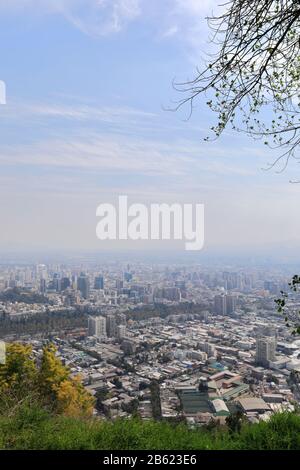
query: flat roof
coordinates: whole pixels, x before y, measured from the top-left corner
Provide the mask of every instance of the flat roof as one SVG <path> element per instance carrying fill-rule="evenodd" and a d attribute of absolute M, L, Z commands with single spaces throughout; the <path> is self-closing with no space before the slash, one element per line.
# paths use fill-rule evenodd
<path fill-rule="evenodd" d="M 217 399 L 219 398 L 212 400 L 211 402 L 214 408 L 216 413 L 225 412 L 225 413 L 229 413 L 229 411 L 225 403 L 222 399 Z"/>
<path fill-rule="evenodd" d="M 202 393 L 197 390 L 183 390 L 179 392 L 180 398 L 184 412 L 191 414 L 195 414 L 200 412 L 203 413 L 211 413 L 212 411 L 207 393 Z"/>
<path fill-rule="evenodd" d="M 261 411 L 270 410 L 270 408 L 268 404 L 261 398 L 251 397 L 247 398 L 242 398 L 238 400 L 238 401 L 245 412 L 256 411 Z"/>

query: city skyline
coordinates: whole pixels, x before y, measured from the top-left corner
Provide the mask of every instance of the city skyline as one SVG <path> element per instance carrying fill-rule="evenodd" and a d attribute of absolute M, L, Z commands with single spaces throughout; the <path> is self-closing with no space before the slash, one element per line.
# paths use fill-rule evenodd
<path fill-rule="evenodd" d="M 283 269 L 258 266 L 245 266 L 217 267 L 201 265 L 159 265 L 131 261 L 77 264 L 62 261 L 57 264 L 0 265 L 0 333 L 9 350 L 11 340 L 33 347 L 33 357 L 39 361 L 50 340 L 57 350 L 57 357 L 74 373 L 78 373 L 85 390 L 97 398 L 94 404 L 94 418 L 106 421 L 121 418 L 129 419 L 137 414 L 141 420 L 179 420 L 199 430 L 211 421 L 228 426 L 228 418 L 238 410 L 250 424 L 270 420 L 275 413 L 295 411 L 295 401 L 299 401 L 299 389 L 293 386 L 292 372 L 300 369 L 300 340 L 291 334 L 291 327 L 287 326 L 283 315 L 277 310 L 274 302 L 282 290 L 287 290 L 290 274 Z M 299 308 L 299 293 L 291 292 L 289 304 Z"/>

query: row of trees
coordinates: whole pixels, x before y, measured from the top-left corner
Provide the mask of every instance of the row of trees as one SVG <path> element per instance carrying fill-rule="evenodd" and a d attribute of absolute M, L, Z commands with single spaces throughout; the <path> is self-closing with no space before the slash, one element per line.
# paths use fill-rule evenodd
<path fill-rule="evenodd" d="M 47 309 L 45 312 L 36 313 L 36 314 L 28 316 L 22 316 L 13 319 L 8 315 L 3 315 L 0 319 L 0 335 L 3 336 L 11 334 L 15 334 L 19 335 L 30 334 L 32 335 L 41 333 L 48 334 L 57 331 L 62 331 L 69 328 L 76 328 L 87 327 L 87 313 L 80 310 L 67 310 L 51 311 Z"/>
<path fill-rule="evenodd" d="M 172 306 L 161 303 L 156 303 L 153 305 L 138 307 L 134 309 L 127 312 L 127 319 L 138 320 L 146 320 L 155 317 L 165 318 L 171 315 L 190 314 L 200 314 L 207 309 L 207 304 L 195 304 L 190 302 L 186 302 L 176 305 L 172 305 Z"/>
<path fill-rule="evenodd" d="M 47 304 L 51 303 L 47 297 L 43 295 L 36 292 L 28 291 L 17 288 L 8 289 L 0 293 L 0 302 L 24 303 L 32 305 L 33 304 Z"/>

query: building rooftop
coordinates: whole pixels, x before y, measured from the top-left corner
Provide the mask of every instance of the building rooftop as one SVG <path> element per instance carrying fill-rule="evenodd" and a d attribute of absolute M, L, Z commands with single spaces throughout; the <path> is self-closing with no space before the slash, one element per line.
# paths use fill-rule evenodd
<path fill-rule="evenodd" d="M 197 390 L 184 390 L 180 392 L 180 398 L 184 412 L 188 414 L 207 413 L 211 413 L 212 411 L 210 406 L 209 399 L 207 393 L 202 393 Z"/>
<path fill-rule="evenodd" d="M 250 412 L 259 411 L 257 412 L 269 411 L 270 409 L 269 405 L 261 398 L 252 397 L 250 398 L 242 398 L 238 400 L 238 401 L 244 412 Z"/>

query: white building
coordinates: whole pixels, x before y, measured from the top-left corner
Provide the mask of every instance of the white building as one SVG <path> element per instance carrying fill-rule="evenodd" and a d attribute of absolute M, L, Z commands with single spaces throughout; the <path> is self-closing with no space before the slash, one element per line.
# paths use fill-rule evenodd
<path fill-rule="evenodd" d="M 99 317 L 89 317 L 88 320 L 88 332 L 89 336 L 104 337 L 106 336 L 106 318 L 101 316 L 97 316 Z"/>

